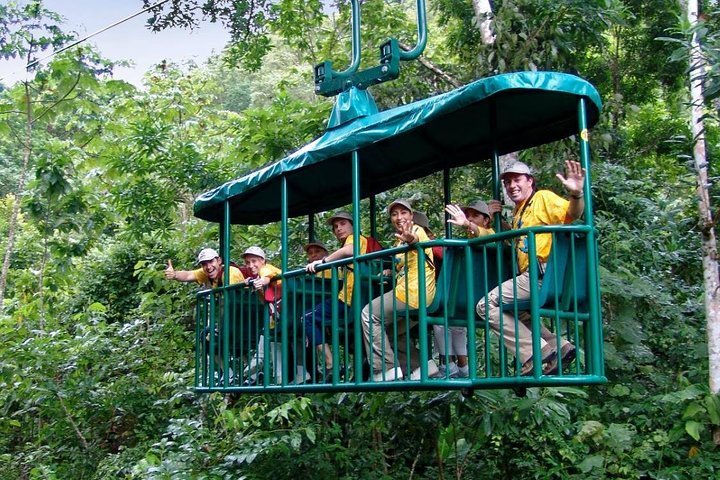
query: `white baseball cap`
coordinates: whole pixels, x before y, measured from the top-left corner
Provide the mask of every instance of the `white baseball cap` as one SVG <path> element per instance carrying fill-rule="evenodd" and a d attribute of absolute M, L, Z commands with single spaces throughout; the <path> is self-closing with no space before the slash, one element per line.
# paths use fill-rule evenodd
<path fill-rule="evenodd" d="M 266 258 L 264 251 L 259 247 L 257 246 L 252 246 L 248 248 L 247 248 L 245 252 L 242 255 L 243 258 L 248 255 L 253 255 L 262 258 L 264 261 Z"/>
<path fill-rule="evenodd" d="M 197 257 L 197 264 L 201 264 L 203 262 L 212 260 L 216 258 L 221 257 L 216 250 L 211 248 L 203 248 L 199 253 Z"/>

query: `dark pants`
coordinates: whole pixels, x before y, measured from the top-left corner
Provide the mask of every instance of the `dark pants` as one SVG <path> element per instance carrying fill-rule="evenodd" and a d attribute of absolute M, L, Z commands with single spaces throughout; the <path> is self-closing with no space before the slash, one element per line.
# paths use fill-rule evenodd
<path fill-rule="evenodd" d="M 304 328 L 310 346 L 316 346 L 325 343 L 331 343 L 327 337 L 323 342 L 323 329 L 327 326 L 331 325 L 332 319 L 332 303 L 337 301 L 338 315 L 338 321 L 345 319 L 346 313 L 348 306 L 336 297 L 335 299 L 327 299 L 317 305 L 313 309 L 306 312 L 303 317 Z"/>

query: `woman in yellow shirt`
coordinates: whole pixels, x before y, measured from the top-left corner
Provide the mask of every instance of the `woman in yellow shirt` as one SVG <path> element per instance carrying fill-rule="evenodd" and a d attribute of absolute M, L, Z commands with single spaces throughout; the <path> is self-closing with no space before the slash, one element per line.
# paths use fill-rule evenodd
<path fill-rule="evenodd" d="M 407 320 L 400 321 L 393 325 L 393 317 L 396 313 L 398 318 L 410 310 L 419 308 L 419 288 L 422 280 L 427 303 L 431 303 L 435 294 L 435 270 L 432 249 L 427 247 L 424 251 L 426 264 L 424 280 L 419 278 L 419 253 L 416 248 L 397 255 L 399 273 L 396 280 L 394 289 L 376 298 L 363 308 L 361 316 L 365 348 L 373 368 L 375 381 L 402 379 L 405 374 L 402 369 L 407 369 L 407 341 L 406 337 L 411 326 Z M 423 228 L 413 223 L 413 210 L 408 201 L 404 199 L 397 199 L 389 205 L 388 210 L 391 222 L 395 229 L 396 246 L 409 245 L 429 240 Z M 411 341 L 410 364 L 414 370 L 410 379 L 419 378 L 418 353 Z M 397 334 L 397 361 L 386 329 L 392 330 L 394 325 Z M 431 375 L 438 370 L 433 361 L 428 371 Z"/>

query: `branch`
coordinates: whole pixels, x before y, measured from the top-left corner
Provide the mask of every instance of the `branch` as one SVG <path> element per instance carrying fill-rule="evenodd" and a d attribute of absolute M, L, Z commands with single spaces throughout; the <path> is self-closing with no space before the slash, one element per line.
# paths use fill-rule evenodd
<path fill-rule="evenodd" d="M 60 402 L 62 408 L 66 415 L 67 420 L 71 425 L 82 444 L 86 452 L 89 448 L 87 441 L 79 429 L 78 425 L 73 419 L 71 415 L 62 398 L 58 392 L 55 393 Z"/>
<path fill-rule="evenodd" d="M 452 76 L 437 66 L 429 60 L 423 56 L 419 56 L 418 59 L 421 64 L 440 78 L 444 80 L 452 85 L 456 88 L 462 87 L 462 83 Z M 410 51 L 411 49 L 409 46 L 399 41 L 399 47 L 405 51 Z"/>
<path fill-rule="evenodd" d="M 63 96 L 56 101 L 38 116 L 31 121 L 34 123 L 41 118 L 50 111 L 56 106 L 63 101 L 74 91 L 78 84 L 81 76 L 81 72 L 78 72 L 77 76 L 74 83 Z"/>

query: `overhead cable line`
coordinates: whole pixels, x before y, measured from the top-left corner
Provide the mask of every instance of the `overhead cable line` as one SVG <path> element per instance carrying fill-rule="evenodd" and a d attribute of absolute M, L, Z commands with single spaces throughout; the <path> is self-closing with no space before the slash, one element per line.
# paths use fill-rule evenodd
<path fill-rule="evenodd" d="M 143 9 L 99 30 L 55 51 L 44 57 L 33 61 L 27 64 L 25 68 L 27 70 L 36 65 L 54 56 L 79 44 L 97 35 L 123 23 L 133 18 L 168 2 L 170 0 L 160 0 L 154 4 Z"/>

